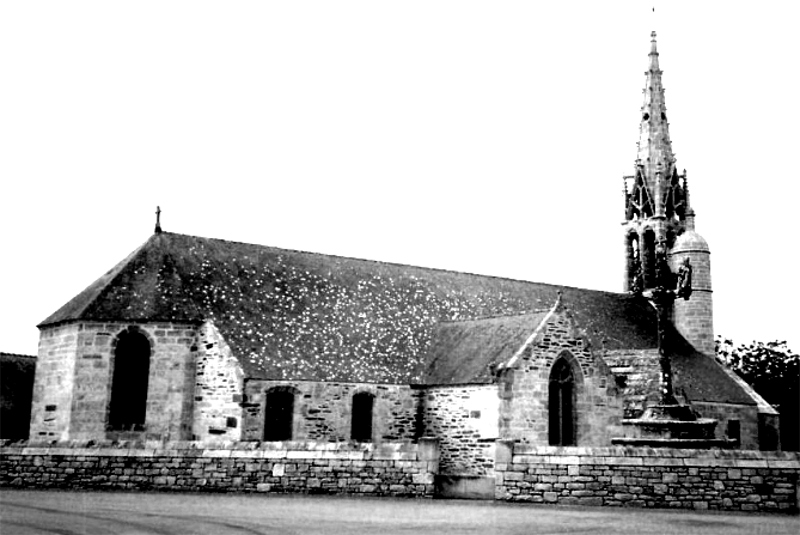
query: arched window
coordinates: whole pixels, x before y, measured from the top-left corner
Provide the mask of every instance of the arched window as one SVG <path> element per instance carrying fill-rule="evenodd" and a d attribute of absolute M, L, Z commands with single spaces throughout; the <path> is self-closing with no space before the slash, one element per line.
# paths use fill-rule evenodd
<path fill-rule="evenodd" d="M 143 431 L 145 423 L 151 350 L 150 342 L 144 334 L 135 327 L 130 327 L 118 336 L 114 352 L 113 369 L 108 419 L 109 428 L 113 430 L 120 430 Z"/>
<path fill-rule="evenodd" d="M 373 415 L 374 396 L 370 393 L 362 392 L 354 395 L 352 399 L 351 424 L 351 439 L 355 441 L 368 442 L 372 440 Z"/>
<path fill-rule="evenodd" d="M 640 258 L 639 240 L 637 233 L 629 233 L 626 238 L 626 253 L 628 285 L 626 289 L 637 292 L 642 290 L 636 286 L 643 284 L 643 281 L 637 280 L 640 276 L 640 269 L 641 265 Z"/>
<path fill-rule="evenodd" d="M 575 410 L 575 379 L 571 365 L 566 358 L 562 357 L 556 361 L 551 371 L 549 383 L 549 444 L 562 446 L 575 445 L 575 429 L 576 425 Z"/>
<path fill-rule="evenodd" d="M 282 387 L 278 387 L 267 391 L 266 398 L 264 432 L 264 441 L 282 441 L 291 440 L 293 435 L 294 405 L 295 395 L 292 389 Z"/>

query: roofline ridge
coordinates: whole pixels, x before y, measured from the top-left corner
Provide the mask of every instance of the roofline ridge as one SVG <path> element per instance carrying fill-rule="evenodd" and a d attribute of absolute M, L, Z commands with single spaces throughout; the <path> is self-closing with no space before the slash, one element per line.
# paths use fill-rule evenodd
<path fill-rule="evenodd" d="M 12 353 L 0 351 L 0 356 L 20 357 L 23 358 L 35 359 L 38 357 L 35 355 L 29 355 L 16 353 Z"/>
<path fill-rule="evenodd" d="M 492 275 L 441 268 L 421 266 L 371 259 L 344 256 L 340 255 L 295 249 L 290 249 L 268 245 L 216 238 L 168 232 L 164 231 L 161 235 L 168 234 L 203 240 L 211 240 L 219 242 L 265 248 L 290 253 L 304 254 L 332 258 L 377 264 L 382 265 L 417 269 L 487 278 L 491 279 L 550 287 L 556 289 L 565 289 L 619 296 L 627 296 L 627 293 L 556 284 Z"/>
<path fill-rule="evenodd" d="M 182 319 L 155 317 L 143 319 L 141 318 L 128 318 L 108 319 L 87 317 L 83 318 L 72 318 L 55 321 L 47 323 L 40 323 L 36 328 L 61 326 L 66 324 L 79 322 L 84 323 L 94 323 L 113 324 L 117 323 L 124 324 L 141 324 L 168 323 L 194 325 L 200 325 L 209 319 L 206 315 L 201 318 L 189 319 Z"/>
<path fill-rule="evenodd" d="M 443 320 L 436 322 L 437 324 L 448 323 L 463 323 L 471 321 L 480 321 L 490 319 L 519 317 L 547 313 L 551 308 L 546 308 L 544 309 L 534 309 L 527 312 L 508 314 L 499 314 L 482 316 L 478 316 L 470 318 L 466 318 L 449 320 Z"/>

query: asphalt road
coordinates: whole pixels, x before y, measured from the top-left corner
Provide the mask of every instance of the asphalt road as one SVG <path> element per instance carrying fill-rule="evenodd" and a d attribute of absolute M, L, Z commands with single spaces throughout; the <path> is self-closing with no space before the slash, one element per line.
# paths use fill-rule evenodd
<path fill-rule="evenodd" d="M 800 531 L 800 516 L 713 513 L 609 508 L 570 508 L 468 501 L 299 496 L 48 491 L 25 491 L 0 489 L 0 535 L 71 535 L 98 534 L 154 535 L 205 534 L 221 535 L 320 534 L 480 534 L 484 535 L 549 534 L 718 534 L 731 535 L 744 534 L 797 535 Z"/>

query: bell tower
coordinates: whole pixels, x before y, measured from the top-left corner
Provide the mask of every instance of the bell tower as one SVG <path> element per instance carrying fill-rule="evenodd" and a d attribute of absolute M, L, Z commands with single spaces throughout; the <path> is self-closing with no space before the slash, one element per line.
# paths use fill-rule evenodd
<path fill-rule="evenodd" d="M 714 350 L 709 249 L 707 243 L 694 229 L 695 214 L 690 205 L 686 170 L 679 174 L 671 142 L 655 32 L 652 32 L 648 65 L 643 93 L 636 158 L 632 175 L 624 177 L 623 187 L 625 210 L 623 230 L 625 252 L 624 291 L 638 294 L 656 287 L 656 248 L 661 247 L 666 249 L 673 273 L 684 259 L 688 257 L 693 268 L 693 292 L 690 300 L 676 299 L 673 314 L 673 322 L 686 339 L 703 353 L 711 354 Z"/>

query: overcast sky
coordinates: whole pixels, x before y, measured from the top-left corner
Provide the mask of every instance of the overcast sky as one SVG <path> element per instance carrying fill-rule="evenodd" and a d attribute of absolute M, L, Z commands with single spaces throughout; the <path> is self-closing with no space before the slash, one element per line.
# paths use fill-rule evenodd
<path fill-rule="evenodd" d="M 170 2 L 3 2 L 0 6 L 0 178 L 2 182 L 0 289 L 1 351 L 36 354 L 39 323 L 146 240 L 152 232 L 158 204 L 166 231 L 295 249 L 621 292 L 623 275 L 622 176 L 632 173 L 651 30 L 656 29 L 672 139 L 680 170 L 686 168 L 698 229 L 711 247 L 716 333 L 740 341 L 785 339 L 798 352 L 797 233 L 798 157 L 798 2 L 668 2 L 652 11 L 645 2 L 413 1 Z"/>

